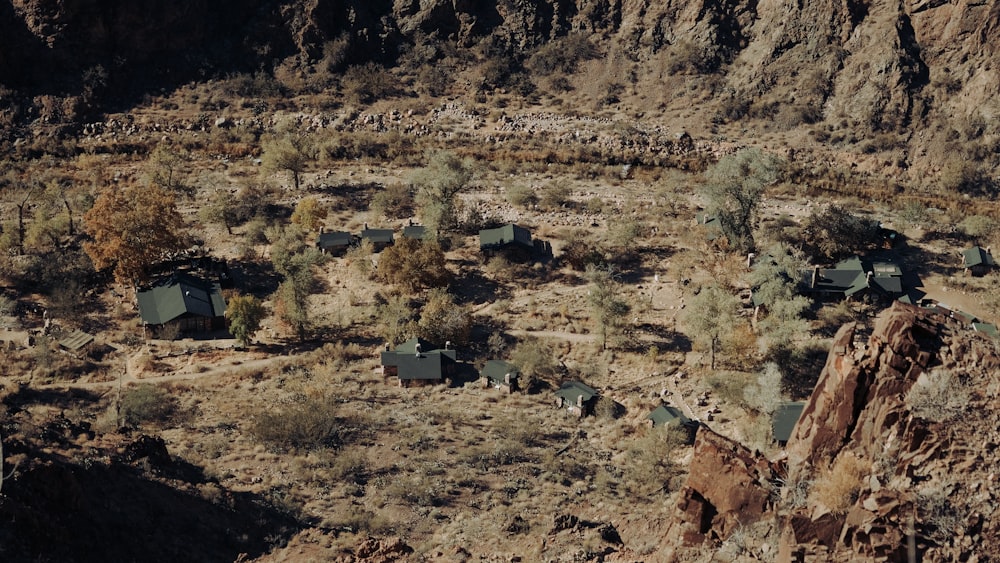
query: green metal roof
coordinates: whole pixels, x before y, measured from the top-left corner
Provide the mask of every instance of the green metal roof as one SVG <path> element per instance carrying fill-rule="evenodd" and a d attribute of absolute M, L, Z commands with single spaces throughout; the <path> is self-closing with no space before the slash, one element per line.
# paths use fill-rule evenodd
<path fill-rule="evenodd" d="M 325 232 L 320 234 L 317 241 L 317 247 L 322 249 L 339 248 L 349 246 L 353 241 L 353 237 L 350 233 L 341 231 L 336 231 L 332 232 Z"/>
<path fill-rule="evenodd" d="M 442 379 L 444 375 L 444 366 L 448 363 L 454 362 L 454 351 L 446 350 L 434 350 L 420 355 L 414 354 L 396 354 L 396 360 L 397 374 L 400 379 L 407 380 L 435 380 Z"/>
<path fill-rule="evenodd" d="M 570 404 L 577 404 L 578 397 L 582 397 L 583 402 L 586 402 L 599 394 L 596 390 L 579 381 L 566 381 L 556 392 L 556 396 L 560 397 Z"/>
<path fill-rule="evenodd" d="M 185 273 L 178 273 L 170 277 L 157 282 L 149 289 L 138 292 L 137 298 L 140 316 L 144 323 L 151 325 L 162 325 L 185 314 L 211 318 L 224 316 L 226 306 L 219 284 L 214 284 Z"/>
<path fill-rule="evenodd" d="M 365 229 L 361 231 L 361 238 L 364 240 L 369 240 L 374 243 L 389 244 L 394 243 L 394 233 L 392 229 Z"/>
<path fill-rule="evenodd" d="M 429 238 L 429 232 L 425 226 L 417 225 L 412 225 L 408 226 L 405 226 L 402 231 L 402 236 L 413 239 L 422 240 Z"/>
<path fill-rule="evenodd" d="M 964 251 L 963 252 L 964 267 L 987 266 L 993 267 L 997 265 L 994 259 L 990 253 L 977 245 Z"/>
<path fill-rule="evenodd" d="M 994 325 L 990 323 L 974 322 L 973 321 L 972 326 L 974 330 L 981 333 L 994 338 L 1000 338 L 1000 330 Z"/>
<path fill-rule="evenodd" d="M 647 419 L 652 420 L 654 428 L 670 424 L 683 425 L 689 422 L 689 420 L 682 411 L 674 407 L 666 405 L 661 405 L 655 409 L 648 415 Z"/>
<path fill-rule="evenodd" d="M 805 402 L 785 402 L 780 405 L 773 415 L 772 420 L 772 429 L 774 439 L 779 442 L 787 442 L 790 438 L 795 426 L 798 421 L 805 406 Z"/>
<path fill-rule="evenodd" d="M 502 360 L 488 360 L 481 372 L 482 376 L 487 378 L 492 381 L 504 382 L 506 374 L 510 373 L 512 380 L 517 378 L 519 374 L 519 367 Z"/>
<path fill-rule="evenodd" d="M 899 295 L 903 293 L 902 278 L 902 271 L 897 264 L 890 262 L 880 262 L 870 263 L 857 256 L 853 256 L 836 264 L 834 268 L 829 268 L 814 270 L 807 270 L 802 272 L 801 285 L 807 291 L 816 292 L 843 293 L 845 297 L 850 297 L 871 287 L 890 295 Z M 815 284 L 813 284 L 813 277 L 815 271 Z"/>
<path fill-rule="evenodd" d="M 437 345 L 418 337 L 414 337 L 400 344 L 395 348 L 395 352 L 406 354 L 414 354 L 416 351 L 416 347 L 419 343 L 421 351 L 425 352 L 442 348 Z"/>
<path fill-rule="evenodd" d="M 455 362 L 457 358 L 455 350 L 449 349 L 445 350 L 438 347 L 425 340 L 415 337 L 399 345 L 392 351 L 385 351 L 381 353 L 381 362 L 382 366 L 396 367 L 398 376 L 402 379 L 441 379 L 443 375 L 442 369 L 445 364 Z M 416 353 L 416 344 L 420 345 L 420 355 Z"/>
<path fill-rule="evenodd" d="M 511 223 L 495 229 L 485 229 L 479 231 L 480 245 L 481 249 L 495 248 L 511 244 L 515 244 L 527 247 L 533 249 L 533 245 L 530 231 L 523 227 Z"/>

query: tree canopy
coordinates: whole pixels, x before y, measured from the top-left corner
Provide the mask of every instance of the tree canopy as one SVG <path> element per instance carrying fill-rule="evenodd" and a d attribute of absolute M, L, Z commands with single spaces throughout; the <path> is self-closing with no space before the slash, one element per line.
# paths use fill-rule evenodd
<path fill-rule="evenodd" d="M 231 297 L 227 305 L 225 314 L 229 322 L 229 330 L 244 348 L 249 345 L 255 333 L 260 329 L 260 325 L 267 313 L 266 309 L 259 299 L 250 295 L 236 295 Z"/>
<path fill-rule="evenodd" d="M 452 276 L 447 268 L 444 253 L 437 242 L 423 242 L 414 238 L 403 237 L 393 245 L 382 251 L 376 276 L 380 280 L 400 286 L 410 292 L 414 292 L 420 289 L 446 286 L 450 281 Z"/>
<path fill-rule="evenodd" d="M 438 151 L 430 154 L 427 166 L 414 173 L 411 180 L 417 189 L 417 201 L 420 206 L 420 212 L 423 223 L 433 230 L 441 232 L 454 227 L 458 194 L 466 190 L 473 176 L 473 165 L 468 159 L 462 159 L 453 153 L 446 151 Z"/>
<path fill-rule="evenodd" d="M 84 229 L 92 239 L 83 245 L 98 271 L 112 267 L 116 281 L 133 284 L 146 278 L 148 267 L 188 247 L 190 243 L 184 233 L 184 221 L 177 209 L 173 195 L 159 186 L 142 187 L 133 185 L 123 189 L 114 187 L 103 190 L 92 207 L 84 216 Z"/>
<path fill-rule="evenodd" d="M 718 217 L 722 231 L 728 240 L 731 247 L 741 252 L 747 252 L 753 249 L 755 244 L 753 232 L 757 217 L 757 212 L 766 187 L 777 180 L 779 170 L 778 159 L 757 149 L 746 149 L 724 157 L 705 173 L 708 179 L 707 194 L 709 202 L 709 213 Z"/>

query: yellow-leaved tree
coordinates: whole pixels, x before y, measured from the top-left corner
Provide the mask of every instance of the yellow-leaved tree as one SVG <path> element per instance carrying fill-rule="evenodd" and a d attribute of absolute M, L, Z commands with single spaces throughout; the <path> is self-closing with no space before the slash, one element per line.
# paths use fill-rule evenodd
<path fill-rule="evenodd" d="M 83 244 L 97 271 L 112 268 L 117 282 L 132 284 L 146 279 L 148 267 L 169 257 L 175 253 L 185 249 L 191 244 L 184 232 L 185 227 L 183 219 L 177 209 L 173 195 L 160 186 L 132 186 L 123 188 L 115 187 L 107 188 L 100 193 L 93 206 L 84 216 L 84 228 L 92 240 Z"/>

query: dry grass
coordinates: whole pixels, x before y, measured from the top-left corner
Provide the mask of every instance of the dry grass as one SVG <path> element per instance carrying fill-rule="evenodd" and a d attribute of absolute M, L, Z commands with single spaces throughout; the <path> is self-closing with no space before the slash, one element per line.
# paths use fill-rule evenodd
<path fill-rule="evenodd" d="M 816 478 L 813 484 L 810 495 L 812 501 L 820 504 L 836 514 L 843 514 L 857 501 L 858 495 L 864 486 L 863 480 L 870 472 L 870 465 L 850 452 L 845 451 L 840 454 L 833 463 L 832 467 Z"/>

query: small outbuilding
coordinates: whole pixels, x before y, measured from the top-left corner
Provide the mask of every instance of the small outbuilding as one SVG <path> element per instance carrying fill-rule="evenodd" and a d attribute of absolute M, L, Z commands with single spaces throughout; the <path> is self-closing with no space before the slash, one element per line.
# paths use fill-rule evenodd
<path fill-rule="evenodd" d="M 691 422 L 684 413 L 675 407 L 667 405 L 660 405 L 648 415 L 647 420 L 649 425 L 654 428 L 666 426 L 685 426 Z"/>
<path fill-rule="evenodd" d="M 556 391 L 556 406 L 560 408 L 565 408 L 572 413 L 580 417 L 593 413 L 599 394 L 596 390 L 581 382 L 577 381 L 567 381 L 562 384 L 559 390 Z"/>
<path fill-rule="evenodd" d="M 479 234 L 480 244 L 480 250 L 485 253 L 515 249 L 529 253 L 533 252 L 534 248 L 531 232 L 527 228 L 511 223 L 498 228 L 480 230 Z"/>
<path fill-rule="evenodd" d="M 989 248 L 983 248 L 976 245 L 971 248 L 964 250 L 962 254 L 963 260 L 963 267 L 967 275 L 978 276 L 982 276 L 997 267 L 997 263 L 993 257 Z"/>
<path fill-rule="evenodd" d="M 791 436 L 805 406 L 804 402 L 799 401 L 797 402 L 783 402 L 774 413 L 772 417 L 772 431 L 774 440 L 782 447 L 786 445 Z"/>
<path fill-rule="evenodd" d="M 95 337 L 81 330 L 77 329 L 69 333 L 59 340 L 59 346 L 74 354 L 78 353 L 94 342 Z"/>
<path fill-rule="evenodd" d="M 201 333 L 224 329 L 226 325 L 224 314 L 226 306 L 219 284 L 210 282 L 186 273 L 178 273 L 155 282 L 150 287 L 137 291 L 137 300 L 140 316 L 144 324 L 155 335 L 161 334 L 175 326 L 178 334 Z"/>
<path fill-rule="evenodd" d="M 482 370 L 481 375 L 484 387 L 493 387 L 507 393 L 517 390 L 520 372 L 518 367 L 503 360 L 488 360 Z"/>

